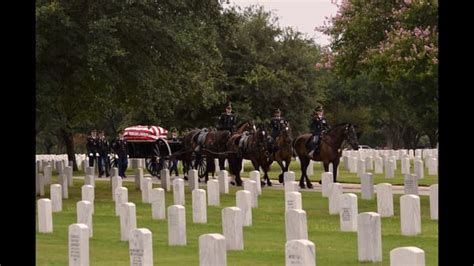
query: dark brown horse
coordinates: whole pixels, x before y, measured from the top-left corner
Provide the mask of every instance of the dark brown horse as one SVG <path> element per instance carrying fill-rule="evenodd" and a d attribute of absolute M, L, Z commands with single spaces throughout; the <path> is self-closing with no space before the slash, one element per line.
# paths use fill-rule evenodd
<path fill-rule="evenodd" d="M 267 132 L 263 126 L 260 126 L 256 131 L 249 134 L 246 143 L 244 143 L 242 148 L 239 145 L 240 139 L 244 136 L 241 134 L 236 134 L 231 136 L 227 143 L 228 159 L 230 171 L 235 177 L 235 182 L 237 186 L 242 186 L 242 181 L 240 176 L 240 172 L 242 168 L 242 163 L 243 159 L 250 160 L 255 170 L 259 171 L 260 166 L 264 172 L 264 180 L 271 184 L 267 173 L 268 173 L 271 164 L 270 157 L 271 155 L 268 148 Z"/>
<path fill-rule="evenodd" d="M 358 142 L 356 133 L 353 125 L 349 123 L 343 123 L 334 126 L 322 137 L 318 154 L 314 153 L 312 158 L 308 155 L 309 151 L 307 144 L 312 135 L 309 133 L 301 135 L 293 141 L 293 147 L 300 160 L 302 175 L 299 184 L 301 188 L 305 188 L 304 180 L 306 179 L 306 184 L 308 188 L 314 188 L 306 174 L 306 170 L 309 164 L 310 160 L 319 161 L 323 162 L 324 170 L 329 172 L 329 164 L 333 163 L 333 176 L 334 182 L 336 182 L 337 174 L 337 169 L 342 152 L 340 148 L 343 142 L 346 141 L 356 150 L 358 149 Z"/>
<path fill-rule="evenodd" d="M 283 184 L 283 173 L 288 171 L 291 161 L 293 154 L 293 149 L 292 144 L 293 140 L 289 124 L 286 124 L 280 131 L 275 140 L 273 147 L 273 151 L 271 161 L 276 161 L 280 167 L 282 171 L 279 175 L 279 182 Z"/>
<path fill-rule="evenodd" d="M 200 129 L 195 129 L 188 133 L 185 137 L 184 141 L 189 152 L 187 158 L 192 168 L 200 170 L 200 176 L 204 175 L 206 183 L 210 172 L 214 177 L 215 168 L 214 159 L 218 157 L 220 169 L 225 169 L 226 150 L 227 150 L 226 144 L 231 135 L 231 132 L 227 130 L 210 130 L 207 134 L 202 144 L 198 143 L 198 136 L 201 131 Z M 236 131 L 232 134 L 239 134 L 247 130 L 253 130 L 254 126 L 253 121 L 249 120 L 238 125 Z M 196 149 L 200 144 L 200 148 Z M 203 167 L 203 170 L 198 168 Z"/>

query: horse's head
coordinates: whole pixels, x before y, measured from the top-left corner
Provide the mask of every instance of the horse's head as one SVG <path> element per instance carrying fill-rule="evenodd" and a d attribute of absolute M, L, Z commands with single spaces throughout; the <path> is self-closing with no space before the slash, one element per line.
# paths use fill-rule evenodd
<path fill-rule="evenodd" d="M 359 145 L 356 132 L 354 127 L 355 126 L 349 123 L 345 125 L 345 140 L 351 145 L 354 150 L 358 150 L 359 146 Z"/>
<path fill-rule="evenodd" d="M 244 122 L 238 126 L 236 132 L 240 134 L 244 132 L 245 131 L 251 132 L 255 132 L 256 130 L 256 128 L 253 120 L 249 120 L 245 122 Z"/>

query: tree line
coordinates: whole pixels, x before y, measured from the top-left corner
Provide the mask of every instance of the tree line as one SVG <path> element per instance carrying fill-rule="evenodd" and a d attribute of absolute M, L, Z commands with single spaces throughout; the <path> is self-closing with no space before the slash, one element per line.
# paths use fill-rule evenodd
<path fill-rule="evenodd" d="M 317 102 L 325 105 L 329 121 L 335 123 L 348 121 L 358 125 L 361 141 L 395 147 L 399 146 L 387 132 L 398 127 L 400 139 L 412 133 L 418 137 L 431 134 L 437 127 L 437 72 L 430 75 L 413 70 L 408 76 L 400 77 L 400 73 L 406 73 L 403 63 L 392 70 L 383 69 L 385 56 L 374 53 L 362 71 L 344 66 L 345 62 L 358 66 L 360 58 L 350 60 L 329 55 L 342 50 L 361 49 L 350 45 L 365 47 L 361 40 L 373 42 L 372 48 L 388 38 L 383 36 L 377 41 L 372 38 L 373 31 L 361 32 L 366 25 L 358 25 L 357 38 L 353 40 L 346 36 L 351 24 L 339 26 L 338 22 L 332 23 L 333 37 L 344 32 L 344 41 L 334 38 L 331 49 L 317 45 L 307 36 L 293 29 L 279 26 L 277 16 L 257 6 L 242 9 L 216 0 L 110 1 L 73 0 L 69 1 L 41 1 L 36 1 L 36 144 L 36 152 L 67 153 L 72 161 L 76 149 L 83 150 L 82 146 L 77 147 L 78 133 L 86 134 L 92 128 L 102 129 L 110 136 L 115 136 L 119 129 L 136 124 L 152 124 L 184 131 L 188 129 L 214 126 L 226 103 L 231 102 L 239 120 L 255 119 L 257 123 L 268 122 L 275 108 L 279 108 L 290 122 L 295 135 L 308 131 L 310 116 Z M 413 19 L 412 25 L 417 25 L 426 19 Z M 419 144 L 411 140 L 403 146 L 415 146 Z M 334 58 L 334 68 L 327 60 Z M 424 71 L 424 64 L 414 66 Z"/>

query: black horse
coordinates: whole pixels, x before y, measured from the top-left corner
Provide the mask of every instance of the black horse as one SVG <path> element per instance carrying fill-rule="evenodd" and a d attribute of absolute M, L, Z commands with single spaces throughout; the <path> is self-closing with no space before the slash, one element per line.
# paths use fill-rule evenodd
<path fill-rule="evenodd" d="M 306 170 L 309 164 L 310 160 L 318 161 L 322 161 L 325 172 L 329 171 L 329 164 L 333 163 L 333 176 L 334 182 L 336 182 L 337 174 L 337 170 L 342 152 L 340 148 L 343 142 L 346 141 L 356 150 L 358 149 L 358 141 L 354 126 L 349 123 L 342 123 L 334 126 L 322 137 L 319 152 L 317 155 L 315 152 L 311 158 L 308 154 L 309 150 L 307 146 L 307 141 L 313 136 L 309 133 L 301 135 L 293 141 L 293 147 L 300 160 L 302 175 L 299 184 L 301 188 L 305 188 L 304 180 L 306 179 L 307 188 L 314 188 L 306 174 Z"/>

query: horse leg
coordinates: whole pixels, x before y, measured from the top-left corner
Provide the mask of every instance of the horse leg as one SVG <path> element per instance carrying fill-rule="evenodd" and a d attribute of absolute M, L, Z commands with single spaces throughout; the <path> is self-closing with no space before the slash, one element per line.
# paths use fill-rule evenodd
<path fill-rule="evenodd" d="M 242 158 L 238 158 L 240 159 L 237 159 L 234 166 L 235 166 L 235 178 L 236 186 L 242 186 L 242 181 L 240 176 L 240 172 L 242 168 Z"/>
<path fill-rule="evenodd" d="M 221 170 L 225 170 L 225 162 L 226 158 L 222 156 L 219 156 L 219 169 Z"/>
<path fill-rule="evenodd" d="M 301 156 L 303 157 L 300 157 L 301 171 L 302 172 L 299 184 L 300 188 L 305 188 L 305 185 L 304 180 L 308 178 L 306 174 L 306 171 L 309 164 L 309 158 L 305 157 Z"/>
<path fill-rule="evenodd" d="M 270 165 L 265 165 L 267 166 L 263 167 L 264 171 L 264 177 L 267 181 L 267 184 L 268 186 L 272 186 L 272 183 L 269 178 L 268 173 L 270 167 L 268 166 Z"/>
<path fill-rule="evenodd" d="M 306 173 L 306 170 L 305 172 L 306 184 L 308 188 L 312 189 L 313 187 L 313 186 L 309 178 Z M 309 160 L 308 163 L 309 165 Z"/>
<path fill-rule="evenodd" d="M 324 172 L 328 172 L 329 170 L 329 163 L 331 162 L 327 161 L 323 161 Z M 320 180 L 319 183 L 322 184 L 322 180 Z"/>
<path fill-rule="evenodd" d="M 338 159 L 334 161 L 333 164 L 333 181 L 334 183 L 338 182 L 336 180 L 337 176 L 337 172 L 339 161 L 339 159 Z"/>
<path fill-rule="evenodd" d="M 284 183 L 284 176 L 285 168 L 287 168 L 283 165 L 282 161 L 278 160 L 277 162 L 279 165 L 282 171 L 279 175 L 279 183 Z"/>

